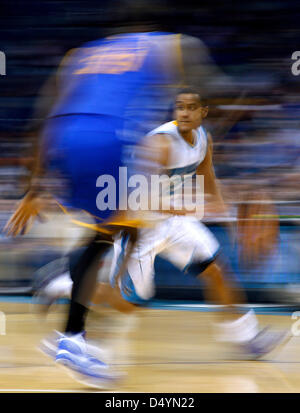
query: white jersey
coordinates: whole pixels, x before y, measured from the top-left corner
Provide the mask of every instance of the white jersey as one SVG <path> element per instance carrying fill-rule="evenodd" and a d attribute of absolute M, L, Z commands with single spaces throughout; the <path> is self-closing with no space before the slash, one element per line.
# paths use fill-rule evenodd
<path fill-rule="evenodd" d="M 136 303 L 141 299 L 147 300 L 155 295 L 154 267 L 155 257 L 159 254 L 184 272 L 193 263 L 206 265 L 213 261 L 219 248 L 218 242 L 211 232 L 200 222 L 196 216 L 181 216 L 150 212 L 148 220 L 154 220 L 153 228 L 140 228 L 138 238 L 128 262 L 127 269 L 129 277 L 125 276 L 118 281 L 122 295 L 126 300 Z M 195 175 L 197 168 L 203 161 L 206 155 L 208 143 L 206 132 L 202 126 L 193 131 L 194 139 L 194 144 L 190 145 L 180 136 L 176 122 L 169 122 L 151 131 L 148 135 L 165 134 L 169 136 L 170 142 L 170 155 L 169 162 L 166 172 L 167 178 L 171 176 L 180 177 L 188 175 Z M 113 280 L 119 269 L 118 264 L 119 257 L 124 254 L 125 248 L 121 237 L 114 245 L 114 257 L 110 279 Z"/>
<path fill-rule="evenodd" d="M 207 134 L 204 128 L 201 126 L 193 130 L 194 141 L 192 145 L 185 141 L 178 131 L 177 122 L 175 121 L 171 121 L 160 126 L 149 133 L 148 136 L 152 136 L 158 134 L 165 134 L 170 140 L 168 165 L 164 172 L 168 177 L 172 179 L 172 190 L 168 193 L 174 196 L 170 201 L 171 206 L 180 208 L 184 206 L 192 208 L 195 204 L 192 200 L 195 187 L 195 181 L 196 171 L 198 167 L 204 160 L 207 152 L 208 143 Z M 166 195 L 167 194 L 162 194 L 162 200 Z M 183 193 L 185 197 L 183 203 Z"/>
<path fill-rule="evenodd" d="M 151 131 L 147 136 L 152 136 L 158 134 L 166 134 L 172 138 L 170 149 L 170 155 L 169 164 L 167 168 L 173 175 L 178 174 L 182 175 L 196 171 L 197 168 L 204 159 L 207 151 L 207 134 L 204 128 L 201 126 L 193 130 L 194 140 L 194 144 L 191 145 L 185 141 L 179 133 L 176 121 L 171 121 L 160 126 Z"/>

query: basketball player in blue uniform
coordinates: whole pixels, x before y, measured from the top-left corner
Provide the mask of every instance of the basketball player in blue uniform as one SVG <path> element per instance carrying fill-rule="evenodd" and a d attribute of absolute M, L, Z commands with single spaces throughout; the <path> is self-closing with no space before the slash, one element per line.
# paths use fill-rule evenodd
<path fill-rule="evenodd" d="M 58 342 L 56 361 L 77 372 L 84 381 L 97 386 L 113 379 L 108 366 L 94 357 L 84 338 L 84 327 L 90 299 L 95 287 L 98 262 L 112 241 L 112 235 L 124 227 L 133 235 L 138 222 L 129 222 L 124 216 L 126 211 L 119 208 L 122 201 L 119 189 L 119 168 L 130 163 L 130 149 L 144 136 L 150 124 L 160 122 L 161 117 L 165 117 L 170 105 L 175 86 L 182 81 L 180 61 L 178 54 L 178 35 L 158 32 L 142 32 L 118 35 L 92 42 L 72 51 L 66 56 L 57 75 L 58 97 L 46 120 L 42 133 L 39 156 L 31 187 L 7 226 L 9 234 L 16 235 L 22 231 L 33 217 L 37 216 L 47 203 L 46 193 L 51 193 L 64 211 L 75 209 L 85 211 L 95 218 L 95 224 L 91 226 L 96 235 L 84 251 L 71 273 L 73 284 L 69 314 L 65 330 Z M 100 189 L 97 187 L 98 177 L 106 175 L 115 181 L 115 190 L 107 195 L 115 200 L 113 207 L 108 207 L 96 199 Z M 50 188 L 48 185 L 52 177 L 59 177 L 62 187 L 57 193 L 57 184 Z M 88 225 L 85 221 L 82 226 Z"/>
<path fill-rule="evenodd" d="M 84 328 L 89 302 L 94 291 L 99 260 L 111 243 L 114 235 L 125 228 L 133 243 L 136 235 L 135 229 L 141 225 L 141 220 L 129 219 L 120 207 L 123 200 L 119 190 L 119 168 L 123 166 L 133 167 L 130 156 L 133 148 L 148 132 L 166 120 L 166 113 L 173 101 L 178 85 L 198 83 L 203 88 L 220 89 L 229 82 L 209 60 L 205 47 L 198 39 L 168 33 L 141 31 L 137 33 L 123 34 L 89 43 L 73 51 L 66 56 L 57 76 L 58 98 L 48 116 L 43 129 L 39 157 L 31 187 L 7 226 L 9 234 L 16 235 L 23 231 L 33 218 L 37 216 L 47 204 L 46 192 L 50 192 L 59 203 L 63 211 L 67 212 L 73 208 L 87 211 L 96 221 L 92 226 L 84 222 L 80 224 L 95 230 L 95 237 L 86 248 L 71 271 L 73 285 L 68 319 L 65 330 L 58 341 L 56 361 L 72 369 L 87 383 L 97 386 L 113 379 L 108 366 L 95 358 L 94 351 L 84 340 Z M 96 201 L 99 191 L 97 185 L 98 177 L 105 175 L 112 177 L 116 187 L 113 195 L 113 209 Z M 56 186 L 49 185 L 49 177 L 60 177 L 61 186 L 59 193 Z"/>

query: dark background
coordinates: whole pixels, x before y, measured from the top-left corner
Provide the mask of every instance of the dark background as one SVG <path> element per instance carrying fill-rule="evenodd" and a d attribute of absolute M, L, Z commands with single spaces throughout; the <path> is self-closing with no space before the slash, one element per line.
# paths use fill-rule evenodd
<path fill-rule="evenodd" d="M 151 1 L 83 0 L 61 1 L 49 0 L 30 0 L 10 1 L 0 3 L 0 50 L 6 53 L 6 76 L 0 76 L 0 223 L 2 228 L 13 208 L 14 202 L 24 194 L 24 185 L 32 155 L 32 142 L 36 134 L 31 128 L 35 115 L 34 108 L 37 97 L 46 80 L 53 74 L 65 53 L 72 48 L 112 33 L 138 20 L 149 19 L 158 20 L 164 30 L 184 33 L 199 37 L 207 46 L 215 63 L 238 85 L 247 90 L 246 105 L 261 104 L 260 108 L 245 110 L 243 116 L 222 136 L 214 135 L 214 162 L 217 175 L 221 180 L 225 199 L 232 204 L 232 217 L 236 214 L 235 204 L 243 194 L 248 195 L 259 190 L 279 202 L 278 209 L 283 216 L 299 214 L 300 148 L 299 128 L 300 124 L 300 76 L 293 76 L 291 72 L 293 51 L 300 50 L 300 2 L 295 0 L 209 1 L 207 5 L 200 1 Z M 299 219 L 281 222 L 279 253 L 268 262 L 264 262 L 253 272 L 242 271 L 241 279 L 246 283 L 265 283 L 271 287 L 273 283 L 299 283 L 299 253 Z M 28 271 L 24 273 L 23 257 L 19 268 L 15 256 L 6 253 L 8 247 L 16 253 L 19 240 L 8 240 L 1 234 L 2 265 L 7 258 L 8 265 L 2 276 L 4 285 L 9 281 L 15 285 L 20 285 L 20 279 L 29 280 L 32 276 L 32 267 L 38 268 L 50 259 L 44 257 L 33 265 L 31 261 L 42 255 L 36 254 L 34 243 L 30 246 L 32 258 L 28 258 Z M 171 271 L 161 263 L 161 283 L 177 283 L 183 279 L 175 276 L 164 278 Z M 208 118 L 208 125 L 214 127 L 214 119 Z M 187 279 L 185 283 L 194 287 L 194 281 Z M 134 12 L 130 9 L 129 4 L 137 6 Z M 46 248 L 46 255 L 52 253 Z"/>
<path fill-rule="evenodd" d="M 0 189 L 0 198 L 12 198 L 21 196 L 22 189 L 12 183 L 17 177 L 25 175 L 31 148 L 30 133 L 31 120 L 37 116 L 33 110 L 37 95 L 47 79 L 54 72 L 65 53 L 71 48 L 77 47 L 83 43 L 106 35 L 120 26 L 145 17 L 158 20 L 163 29 L 198 36 L 207 45 L 216 64 L 237 83 L 242 82 L 249 99 L 263 99 L 265 103 L 282 105 L 279 113 L 249 112 L 222 138 L 215 136 L 215 164 L 219 178 L 224 179 L 224 183 L 233 178 L 250 178 L 250 184 L 254 174 L 258 175 L 258 179 L 267 180 L 262 185 L 278 185 L 286 191 L 286 179 L 282 180 L 282 175 L 288 174 L 288 185 L 293 188 L 296 181 L 293 176 L 290 180 L 291 166 L 299 172 L 298 145 L 297 135 L 299 124 L 298 96 L 300 89 L 300 78 L 291 74 L 291 54 L 300 48 L 300 2 L 293 0 L 235 2 L 211 0 L 207 6 L 204 2 L 176 1 L 158 1 L 76 0 L 70 1 L 30 0 L 8 1 L 1 5 L 0 32 L 0 48 L 6 55 L 7 65 L 6 76 L 0 76 L 0 166 L 7 168 L 0 176 L 5 176 L 5 189 Z M 275 143 L 271 136 L 267 137 L 267 146 L 250 148 L 246 139 L 262 141 L 273 128 L 277 135 L 283 126 L 293 130 L 292 137 Z M 295 199 L 296 195 L 289 193 L 279 199 Z M 279 166 L 282 172 L 278 183 L 278 173 L 273 169 Z M 233 150 L 230 141 L 238 144 Z"/>

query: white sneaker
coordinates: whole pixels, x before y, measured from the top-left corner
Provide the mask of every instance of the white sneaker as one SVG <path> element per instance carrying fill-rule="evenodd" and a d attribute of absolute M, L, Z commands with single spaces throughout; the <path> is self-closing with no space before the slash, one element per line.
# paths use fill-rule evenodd
<path fill-rule="evenodd" d="M 63 336 L 58 339 L 58 346 L 55 359 L 56 363 L 61 366 L 66 367 L 73 378 L 78 381 L 93 387 L 102 388 L 106 388 L 113 387 L 117 381 L 121 379 L 122 375 L 113 371 L 109 364 L 102 359 L 103 353 L 99 348 L 87 344 L 84 338 L 84 333 L 80 333 L 72 336 Z M 95 357 L 96 354 L 99 357 Z"/>

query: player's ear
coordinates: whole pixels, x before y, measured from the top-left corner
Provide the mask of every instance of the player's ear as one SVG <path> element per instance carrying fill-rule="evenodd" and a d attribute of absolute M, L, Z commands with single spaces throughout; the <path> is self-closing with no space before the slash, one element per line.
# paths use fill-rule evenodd
<path fill-rule="evenodd" d="M 208 110 L 209 110 L 208 106 L 203 106 L 201 112 L 202 110 L 202 118 L 206 118 L 208 114 Z"/>
<path fill-rule="evenodd" d="M 176 121 L 177 117 L 177 113 L 176 106 L 174 106 L 172 112 L 172 119 L 175 119 Z"/>

